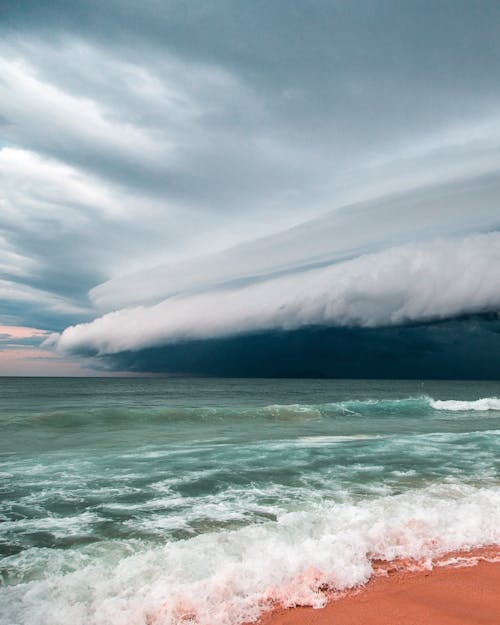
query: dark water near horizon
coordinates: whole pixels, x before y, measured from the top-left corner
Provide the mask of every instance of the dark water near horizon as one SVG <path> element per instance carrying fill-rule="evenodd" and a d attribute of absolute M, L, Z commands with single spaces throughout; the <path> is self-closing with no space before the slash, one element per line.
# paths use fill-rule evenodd
<path fill-rule="evenodd" d="M 431 557 L 450 550 L 500 542 L 500 383 L 471 381 L 266 380 L 151 378 L 0 378 L 0 580 L 0 624 L 5 625 L 89 625 L 160 625 L 186 623 L 232 625 L 254 617 L 271 599 L 322 603 L 321 584 L 342 588 L 368 580 L 372 558 Z M 318 572 L 310 582 L 303 575 L 313 569 Z"/>

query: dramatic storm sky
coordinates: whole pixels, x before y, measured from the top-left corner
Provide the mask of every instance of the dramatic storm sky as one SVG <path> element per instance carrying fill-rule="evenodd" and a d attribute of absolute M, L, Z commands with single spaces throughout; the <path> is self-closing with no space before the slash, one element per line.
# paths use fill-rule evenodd
<path fill-rule="evenodd" d="M 0 374 L 76 375 L 117 372 L 268 376 L 500 377 L 500 2 L 448 0 L 267 2 L 132 0 L 1 0 L 0 5 Z"/>

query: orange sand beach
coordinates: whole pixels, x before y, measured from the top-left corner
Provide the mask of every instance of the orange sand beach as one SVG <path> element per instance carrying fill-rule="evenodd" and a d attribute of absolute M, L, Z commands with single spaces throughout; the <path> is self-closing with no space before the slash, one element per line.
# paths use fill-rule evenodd
<path fill-rule="evenodd" d="M 379 563 L 375 568 L 375 575 L 364 588 L 337 598 L 332 598 L 324 608 L 299 607 L 287 609 L 277 609 L 267 614 L 259 621 L 258 625 L 500 625 L 500 548 L 489 548 L 466 553 L 452 554 L 435 563 L 432 569 L 412 570 L 412 563 Z"/>

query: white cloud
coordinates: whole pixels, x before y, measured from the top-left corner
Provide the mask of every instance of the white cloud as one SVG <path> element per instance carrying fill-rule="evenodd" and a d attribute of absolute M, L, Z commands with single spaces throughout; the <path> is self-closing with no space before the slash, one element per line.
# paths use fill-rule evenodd
<path fill-rule="evenodd" d="M 12 225 L 22 222 L 33 225 L 36 221 L 41 222 L 49 220 L 56 221 L 60 224 L 63 230 L 71 231 L 81 228 L 89 218 L 101 215 L 105 217 L 118 217 L 127 206 L 124 193 L 122 198 L 117 192 L 113 193 L 109 186 L 94 177 L 55 159 L 44 157 L 31 151 L 10 147 L 0 149 L 0 179 L 2 186 L 2 195 L 0 199 L 2 210 L 2 220 Z"/>
<path fill-rule="evenodd" d="M 25 137 L 30 143 L 41 147 L 57 149 L 64 153 L 72 145 L 76 143 L 81 151 L 109 153 L 119 159 L 128 154 L 133 159 L 139 152 L 143 158 L 154 161 L 167 158 L 169 154 L 168 144 L 158 142 L 154 136 L 145 129 L 126 122 L 116 120 L 94 100 L 66 92 L 57 86 L 40 79 L 34 66 L 22 58 L 0 58 L 0 96 L 3 114 L 17 130 L 17 136 Z"/>
<path fill-rule="evenodd" d="M 4 302 L 19 302 L 27 304 L 35 304 L 42 310 L 50 311 L 59 314 L 70 315 L 89 315 L 90 309 L 75 304 L 69 298 L 65 298 L 48 291 L 12 281 L 0 279 L 0 300 Z"/>
<path fill-rule="evenodd" d="M 91 322 L 67 328 L 57 340 L 57 347 L 63 351 L 94 351 L 101 355 L 142 348 L 183 340 L 217 337 L 268 329 L 295 329 L 309 325 L 330 325 L 370 327 L 452 317 L 457 315 L 500 310 L 500 232 L 454 239 L 437 239 L 426 242 L 401 245 L 322 268 L 292 273 L 247 286 L 220 289 L 167 299 L 155 305 L 124 309 L 107 314 Z"/>
<path fill-rule="evenodd" d="M 170 296 L 209 288 L 232 281 L 268 278 L 277 273 L 309 268 L 314 265 L 336 262 L 395 245 L 431 237 L 460 235 L 489 230 L 500 226 L 498 199 L 500 192 L 500 177 L 491 177 L 451 186 L 447 185 L 404 193 L 344 207 L 285 231 L 233 247 L 222 252 L 147 269 L 136 274 L 113 279 L 91 289 L 90 297 L 95 306 L 103 312 L 127 306 L 156 303 Z"/>

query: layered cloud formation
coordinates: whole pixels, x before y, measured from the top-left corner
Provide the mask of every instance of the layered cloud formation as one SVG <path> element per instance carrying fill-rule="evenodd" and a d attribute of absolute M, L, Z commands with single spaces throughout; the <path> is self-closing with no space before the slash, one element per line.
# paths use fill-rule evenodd
<path fill-rule="evenodd" d="M 479 313 L 500 311 L 500 233 L 490 233 L 456 240 L 437 239 L 430 242 L 407 244 L 325 267 L 300 271 L 256 282 L 250 285 L 225 286 L 205 292 L 173 297 L 154 305 L 129 308 L 109 313 L 91 322 L 66 329 L 56 343 L 62 350 L 92 352 L 100 355 L 144 348 L 178 341 L 228 336 L 265 330 L 294 330 L 309 326 L 349 326 L 376 327 L 435 320 Z"/>
<path fill-rule="evenodd" d="M 500 88 L 493 77 L 500 62 L 500 46 L 496 26 L 500 17 L 499 3 L 441 3 L 437 6 L 330 2 L 291 7 L 289 2 L 247 5 L 230 2 L 186 3 L 78 2 L 7 2 L 3 2 L 0 34 L 0 322 L 55 332 L 45 345 L 63 354 L 99 356 L 104 366 L 150 370 L 215 372 L 227 352 L 216 352 L 221 344 L 264 333 L 304 333 L 309 328 L 403 328 L 449 320 L 485 314 L 496 324 L 500 211 Z M 202 367 L 172 351 L 149 361 L 140 351 L 213 340 L 222 341 Z"/>

